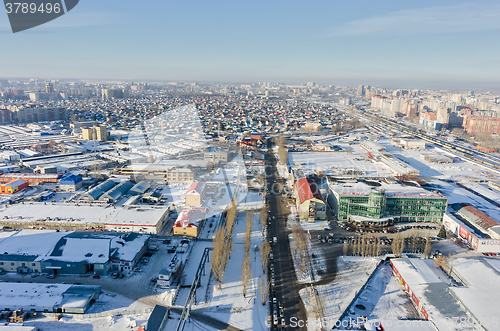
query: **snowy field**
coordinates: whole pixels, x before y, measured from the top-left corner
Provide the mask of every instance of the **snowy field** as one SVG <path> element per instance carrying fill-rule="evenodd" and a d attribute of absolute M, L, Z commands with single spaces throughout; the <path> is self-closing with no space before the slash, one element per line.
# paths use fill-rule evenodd
<path fill-rule="evenodd" d="M 332 327 L 339 318 L 361 288 L 366 282 L 371 274 L 374 270 L 379 260 L 376 258 L 346 256 L 338 258 L 337 263 L 337 274 L 335 280 L 329 284 L 316 286 L 314 288 L 320 299 L 322 310 L 317 314 L 314 309 L 314 303 L 316 296 L 311 294 L 311 287 L 303 288 L 299 293 L 306 309 L 308 321 L 308 330 L 318 330 L 321 325 L 325 324 Z"/>
<path fill-rule="evenodd" d="M 260 192 L 256 191 L 248 191 L 248 192 L 245 196 L 243 201 L 238 204 L 238 210 L 255 210 L 259 209 L 263 207 L 265 203 L 265 195 L 263 196 L 259 196 Z"/>
<path fill-rule="evenodd" d="M 495 206 L 489 202 L 480 197 L 453 183 L 451 183 L 437 179 L 430 180 L 426 179 L 427 183 L 432 185 L 432 188 L 438 190 L 447 197 L 449 197 L 448 204 L 459 203 L 468 203 L 482 211 L 490 216 L 495 219 L 500 220 L 500 210 Z"/>
<path fill-rule="evenodd" d="M 499 175 L 482 167 L 465 161 L 461 161 L 445 164 L 430 163 L 420 158 L 421 151 L 415 150 L 408 150 L 397 147 L 390 139 L 381 137 L 377 142 L 379 144 L 385 147 L 387 152 L 404 161 L 416 169 L 420 171 L 420 176 L 427 177 L 436 177 L 442 179 L 452 179 L 457 181 L 471 179 L 490 180 L 498 177 Z M 435 147 L 427 142 L 426 152 L 433 151 Z M 447 156 L 454 155 L 447 152 Z"/>

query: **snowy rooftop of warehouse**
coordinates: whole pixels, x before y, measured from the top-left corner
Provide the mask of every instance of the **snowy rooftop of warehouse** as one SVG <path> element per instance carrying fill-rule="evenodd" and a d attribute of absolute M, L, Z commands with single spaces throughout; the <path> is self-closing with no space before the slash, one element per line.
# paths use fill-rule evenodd
<path fill-rule="evenodd" d="M 474 317 L 463 303 L 451 292 L 455 287 L 450 287 L 448 278 L 441 270 L 434 266 L 433 260 L 425 260 L 417 259 L 401 258 L 399 259 L 392 259 L 391 261 L 417 298 L 421 303 L 438 329 L 443 330 L 480 330 L 479 326 L 462 325 L 459 320 L 453 319 L 458 316 L 462 316 L 468 321 L 473 321 Z"/>
<path fill-rule="evenodd" d="M 6 252 L 11 255 L 33 255 L 37 256 L 41 255 L 45 255 L 52 251 L 53 248 L 59 240 L 70 232 L 66 232 L 60 231 L 60 232 L 49 230 L 42 231 L 38 230 L 23 230 L 15 232 L 10 232 L 11 235 L 0 242 L 0 251 L 2 254 Z"/>
<path fill-rule="evenodd" d="M 12 309 L 22 308 L 26 309 L 31 308 L 38 310 L 47 309 L 51 310 L 54 307 L 60 306 L 69 307 L 85 307 L 86 303 L 88 302 L 95 292 L 100 292 L 100 286 L 95 286 L 56 284 L 26 283 L 0 283 L 0 309 L 7 308 Z"/>
<path fill-rule="evenodd" d="M 347 183 L 342 183 L 335 185 L 331 184 L 330 187 L 333 191 L 337 192 L 342 195 L 356 195 L 361 196 L 368 195 L 375 189 L 384 189 L 386 197 L 413 198 L 444 198 L 440 195 L 438 193 L 429 191 L 419 186 L 397 184 L 399 183 L 390 184 L 382 181 L 368 181 L 371 182 L 375 182 L 380 184 L 380 186 L 374 186 L 370 185 L 365 182 Z"/>
<path fill-rule="evenodd" d="M 74 262 L 87 261 L 87 263 L 96 264 L 103 264 L 107 262 L 109 258 L 110 239 L 92 238 L 75 238 L 67 237 L 69 238 L 64 238 L 56 245 L 51 253 L 45 257 L 45 259 L 56 260 L 68 262 Z"/>
<path fill-rule="evenodd" d="M 147 206 L 121 207 L 106 205 L 101 205 L 58 203 L 32 203 L 28 204 L 14 204 L 0 208 L 0 220 L 7 218 L 16 220 L 33 221 L 42 220 L 49 216 L 54 223 L 56 216 L 60 222 L 87 222 L 111 224 L 126 224 L 130 223 L 148 225 L 155 225 L 165 212 L 167 207 L 155 207 Z"/>
<path fill-rule="evenodd" d="M 398 259 L 392 259 L 391 261 L 398 271 L 403 277 L 406 283 L 412 288 L 413 285 L 422 284 L 435 283 L 439 283 L 443 282 L 436 273 L 434 269 L 430 267 L 428 262 L 433 260 L 424 260 L 404 258 Z"/>
<path fill-rule="evenodd" d="M 288 164 L 292 166 L 298 166 L 306 172 L 323 171 L 327 174 L 336 175 L 349 173 L 351 171 L 357 171 L 369 176 L 392 176 L 391 172 L 383 167 L 372 163 L 371 159 L 367 156 L 367 152 L 358 146 L 351 146 L 354 153 L 342 152 L 293 152 L 288 154 Z"/>
<path fill-rule="evenodd" d="M 499 313 L 497 302 L 500 295 L 500 273 L 499 269 L 500 265 L 499 260 L 480 258 L 460 258 L 452 260 L 453 268 L 465 279 L 468 284 L 466 287 L 456 287 L 450 288 L 458 298 L 480 321 L 485 322 L 493 317 L 498 317 Z M 490 328 L 485 324 L 486 330 Z"/>
<path fill-rule="evenodd" d="M 107 262 L 109 258 L 119 260 L 128 261 L 132 261 L 149 239 L 149 235 L 134 233 L 101 232 L 67 231 L 62 231 L 58 232 L 49 230 L 20 230 L 16 232 L 7 232 L 11 235 L 0 242 L 0 252 L 6 252 L 11 255 L 15 255 L 38 256 L 37 261 L 48 260 L 57 260 L 71 262 L 87 261 L 89 263 L 103 263 Z"/>

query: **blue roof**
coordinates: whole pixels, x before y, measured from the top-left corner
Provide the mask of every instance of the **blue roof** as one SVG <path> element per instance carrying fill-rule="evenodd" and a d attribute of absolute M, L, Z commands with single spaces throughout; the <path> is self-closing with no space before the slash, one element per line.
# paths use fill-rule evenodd
<path fill-rule="evenodd" d="M 82 181 L 82 177 L 79 175 L 70 175 L 60 178 L 59 183 L 59 184 L 66 185 L 73 185 L 78 183 Z"/>

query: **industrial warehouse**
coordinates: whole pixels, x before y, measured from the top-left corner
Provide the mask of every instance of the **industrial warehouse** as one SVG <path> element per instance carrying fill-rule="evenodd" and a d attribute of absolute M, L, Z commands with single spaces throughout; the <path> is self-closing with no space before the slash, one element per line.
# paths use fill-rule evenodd
<path fill-rule="evenodd" d="M 443 224 L 447 230 L 455 235 L 469 247 L 478 252 L 483 253 L 500 253 L 500 223 L 496 220 L 472 206 L 465 204 L 456 203 L 451 205 L 448 210 L 443 219 Z"/>
<path fill-rule="evenodd" d="M 36 229 L 59 230 L 74 230 L 133 232 L 151 234 L 157 234 L 163 227 L 169 215 L 169 208 L 142 205 L 138 206 L 121 206 L 85 204 L 53 203 L 40 203 L 33 202 L 0 206 L 0 226 L 9 227 L 15 229 Z"/>
<path fill-rule="evenodd" d="M 75 232 L 27 230 L 22 230 L 14 232 L 8 232 L 8 236 L 0 238 L 0 249 L 3 253 L 0 257 L 0 271 L 13 272 L 24 274 L 38 273 L 59 274 L 76 274 L 81 275 L 85 274 L 106 275 L 113 271 L 129 271 L 137 264 L 147 249 L 147 243 L 150 236 L 134 233 L 127 233 L 123 234 L 110 232 L 103 233 L 99 232 Z"/>
<path fill-rule="evenodd" d="M 449 263 L 446 261 L 437 267 L 432 260 L 415 259 L 405 257 L 390 260 L 393 271 L 416 306 L 420 314 L 424 319 L 432 321 L 438 330 L 496 330 L 495 324 L 491 321 L 498 316 L 498 306 L 494 303 L 500 292 L 498 284 L 500 280 L 497 260 L 486 258 L 458 258 Z"/>
<path fill-rule="evenodd" d="M 83 285 L 49 284 L 33 283 L 0 283 L 0 309 L 3 311 L 8 310 L 13 311 L 21 308 L 25 312 L 40 312 L 63 313 L 85 313 L 94 301 L 98 299 L 101 292 L 101 286 Z"/>
<path fill-rule="evenodd" d="M 377 180 L 370 181 L 352 179 L 348 180 L 337 180 L 330 178 L 328 188 L 328 201 L 338 220 L 349 221 L 362 225 L 386 226 L 393 223 L 410 221 L 415 222 L 441 222 L 446 211 L 448 198 L 439 193 L 428 191 L 414 183 L 407 184 Z"/>

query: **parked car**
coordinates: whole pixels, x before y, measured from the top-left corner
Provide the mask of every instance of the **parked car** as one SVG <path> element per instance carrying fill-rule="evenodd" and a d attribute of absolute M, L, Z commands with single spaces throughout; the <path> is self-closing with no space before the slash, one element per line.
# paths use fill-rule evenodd
<path fill-rule="evenodd" d="M 49 279 L 54 279 L 55 277 L 55 275 L 53 274 L 48 274 L 46 277 Z"/>
<path fill-rule="evenodd" d="M 138 267 L 137 267 L 132 270 L 135 272 L 142 272 L 143 271 L 142 268 Z"/>
<path fill-rule="evenodd" d="M 96 279 L 100 279 L 100 275 L 93 275 L 93 277 L 91 278 Z"/>

